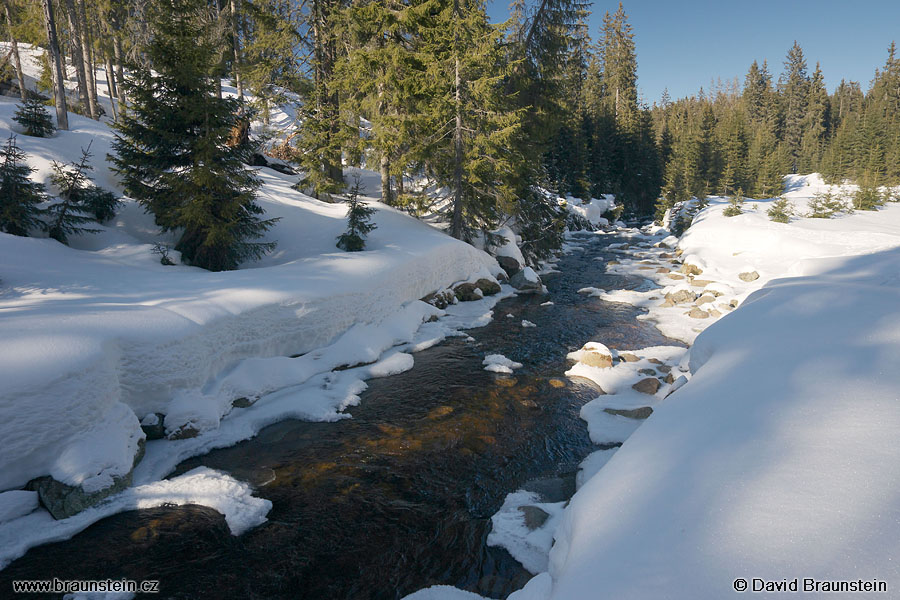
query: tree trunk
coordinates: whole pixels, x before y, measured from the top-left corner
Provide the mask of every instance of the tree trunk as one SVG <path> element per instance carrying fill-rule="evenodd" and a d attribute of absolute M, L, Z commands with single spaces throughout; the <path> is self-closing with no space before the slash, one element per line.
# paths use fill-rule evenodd
<path fill-rule="evenodd" d="M 10 36 L 11 49 L 14 61 L 14 65 L 16 70 L 18 84 L 20 89 L 20 97 L 24 102 L 27 98 L 27 89 L 26 91 L 24 76 L 21 65 L 20 56 L 18 50 L 17 41 L 13 35 L 11 14 L 9 6 L 9 0 L 4 0 L 4 4 L 5 14 L 9 30 Z"/>
<path fill-rule="evenodd" d="M 456 108 L 454 138 L 454 160 L 453 211 L 450 229 L 450 235 L 458 239 L 462 239 L 464 231 L 463 222 L 463 153 L 461 99 L 461 81 L 459 60 L 458 55 L 455 61 L 455 104 Z"/>
<path fill-rule="evenodd" d="M 92 37 L 89 24 L 87 20 L 84 0 L 79 0 L 80 14 L 80 30 L 81 44 L 87 84 L 90 115 L 92 119 L 99 120 L 99 112 L 97 102 L 96 79 L 92 48 Z"/>
<path fill-rule="evenodd" d="M 108 92 L 110 99 L 110 103 L 113 115 L 113 118 L 117 123 L 118 119 L 118 112 L 116 104 L 116 99 L 117 95 L 116 90 L 117 87 L 115 77 L 112 66 L 111 58 L 108 52 L 105 55 L 105 66 Z"/>
<path fill-rule="evenodd" d="M 317 0 L 313 6 L 313 24 L 316 100 L 318 109 L 316 118 L 323 119 L 327 134 L 323 149 L 323 167 L 326 177 L 336 182 L 343 182 L 343 175 L 340 150 L 334 147 L 340 132 L 340 124 L 339 95 L 331 90 L 333 71 L 337 53 L 335 39 L 328 22 L 331 8 L 327 0 Z"/>
<path fill-rule="evenodd" d="M 51 64 L 51 70 L 54 75 L 55 99 L 57 118 L 57 127 L 62 130 L 68 130 L 68 120 L 63 70 L 60 58 L 60 52 L 53 11 L 52 0 L 42 0 L 45 25 L 46 25 Z"/>
<path fill-rule="evenodd" d="M 243 84 L 240 73 L 241 64 L 240 53 L 240 41 L 238 25 L 238 12 L 236 8 L 236 0 L 229 0 L 232 35 L 233 55 L 233 70 L 239 99 L 243 100 L 244 97 Z"/>
<path fill-rule="evenodd" d="M 382 194 L 382 202 L 389 205 L 393 205 L 394 202 L 391 183 L 390 166 L 390 160 L 386 152 L 382 152 L 380 163 L 381 184 Z"/>
<path fill-rule="evenodd" d="M 455 50 L 455 114 L 454 147 L 453 210 L 450 226 L 450 236 L 461 240 L 464 234 L 463 213 L 463 151 L 462 96 L 462 80 L 460 70 L 460 64 L 458 42 L 458 33 L 456 33 L 454 42 Z M 458 0 L 454 0 L 454 15 L 456 19 L 460 19 Z"/>
<path fill-rule="evenodd" d="M 81 31 L 79 18 L 73 0 L 66 0 L 65 6 L 70 32 L 71 30 L 72 56 L 75 68 L 79 94 L 82 104 L 82 110 L 89 110 L 88 89 L 86 74 L 81 45 L 84 39 Z"/>
<path fill-rule="evenodd" d="M 116 79 L 119 84 L 117 87 L 117 97 L 120 103 L 120 106 L 126 102 L 125 92 L 123 87 L 124 77 L 123 56 L 121 42 L 118 31 L 115 31 L 113 39 L 113 49 L 116 67 Z"/>

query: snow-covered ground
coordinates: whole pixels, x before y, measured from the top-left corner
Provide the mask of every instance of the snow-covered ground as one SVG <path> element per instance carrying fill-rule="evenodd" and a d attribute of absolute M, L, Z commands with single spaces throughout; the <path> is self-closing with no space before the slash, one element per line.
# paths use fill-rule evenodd
<path fill-rule="evenodd" d="M 593 441 L 606 444 L 625 439 L 620 448 L 598 450 L 584 461 L 578 477 L 578 490 L 560 517 L 546 571 L 535 577 L 509 600 L 728 598 L 745 580 L 749 586 L 767 581 L 819 587 L 810 597 L 858 598 L 850 584 L 886 585 L 888 598 L 900 587 L 900 352 L 900 204 L 889 204 L 877 211 L 841 215 L 832 220 L 795 217 L 787 224 L 772 223 L 765 213 L 773 201 L 746 201 L 743 215 L 725 218 L 723 199 L 714 199 L 679 241 L 658 228 L 634 233 L 608 269 L 646 277 L 652 284 L 639 291 L 609 293 L 593 287 L 582 291 L 608 300 L 629 302 L 647 309 L 646 317 L 666 334 L 693 344 L 689 350 L 665 347 L 636 350 L 611 349 L 594 342 L 569 357 L 577 361 L 568 374 L 590 377 L 608 393 L 583 407 Z M 787 177 L 786 195 L 798 214 L 804 215 L 808 198 L 826 187 L 817 175 Z M 521 531 L 521 517 L 504 506 L 501 531 Z M 522 539 L 513 553 L 528 547 Z"/>
<path fill-rule="evenodd" d="M 369 235 L 365 252 L 345 253 L 335 247 L 336 237 L 346 229 L 346 204 L 320 202 L 290 188 L 298 178 L 260 167 L 256 172 L 263 183 L 257 200 L 268 216 L 281 218 L 265 238 L 279 244 L 274 252 L 233 272 L 213 273 L 187 266 L 163 266 L 151 251 L 154 242 L 174 243 L 172 238 L 159 235 L 151 217 L 128 198 L 115 218 L 94 235 L 73 236 L 68 247 L 53 240 L 0 235 L 0 492 L 20 488 L 33 478 L 46 475 L 91 493 L 127 474 L 144 435 L 139 424 L 151 425 L 162 413 L 166 433 L 191 439 L 148 441 L 145 456 L 134 474 L 136 491 L 156 484 L 182 459 L 253 436 L 261 427 L 288 417 L 327 421 L 347 417 L 340 411 L 355 403 L 367 380 L 412 368 L 414 353 L 464 328 L 486 323 L 498 298 L 511 292 L 438 310 L 418 299 L 459 282 L 493 277 L 502 271 L 491 256 L 405 214 L 370 199 L 377 228 Z M 12 99 L 0 99 L 0 131 L 15 134 L 36 179 L 49 185 L 52 161 L 71 162 L 90 144 L 94 183 L 115 191 L 119 187 L 106 159 L 114 136 L 106 116 L 99 123 L 70 112 L 70 129 L 47 139 L 24 136 L 12 118 L 17 103 Z M 114 509 L 132 506 L 131 491 L 110 500 L 89 515 L 53 526 L 44 510 L 21 518 L 35 506 L 32 494 L 0 495 L 0 567 L 33 544 L 71 534 Z M 37 76 L 35 53 L 24 47 L 23 56 L 31 84 Z M 101 102 L 111 114 L 103 76 L 99 71 Z M 208 488 L 209 505 L 217 506 L 215 488 Z M 154 492 L 163 503 L 162 487 Z M 237 489 L 221 486 L 223 494 Z"/>

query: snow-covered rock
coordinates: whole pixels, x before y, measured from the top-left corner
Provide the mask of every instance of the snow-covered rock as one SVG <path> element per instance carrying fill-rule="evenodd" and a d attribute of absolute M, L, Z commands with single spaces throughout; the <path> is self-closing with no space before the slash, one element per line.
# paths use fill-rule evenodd
<path fill-rule="evenodd" d="M 500 354 L 490 354 L 485 357 L 482 364 L 485 365 L 485 370 L 498 373 L 503 373 L 508 374 L 513 372 L 513 370 L 521 368 L 523 366 L 520 362 L 513 361 L 506 357 Z"/>

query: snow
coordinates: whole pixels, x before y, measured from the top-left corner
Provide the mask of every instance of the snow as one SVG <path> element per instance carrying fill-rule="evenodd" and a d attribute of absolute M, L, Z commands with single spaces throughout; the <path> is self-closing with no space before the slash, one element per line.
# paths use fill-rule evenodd
<path fill-rule="evenodd" d="M 505 256 L 513 258 L 517 261 L 519 265 L 525 265 L 526 261 L 518 245 L 520 241 L 520 237 L 516 235 L 509 226 L 504 226 L 493 232 L 503 237 L 506 241 L 500 245 L 492 249 L 493 256 Z"/>
<path fill-rule="evenodd" d="M 543 600 L 548 597 L 551 592 L 553 582 L 551 576 L 545 572 L 534 577 L 526 583 L 524 587 L 508 596 L 507 600 Z"/>
<path fill-rule="evenodd" d="M 485 365 L 485 370 L 497 373 L 511 374 L 514 370 L 523 367 L 522 363 L 513 361 L 500 354 L 490 354 L 485 357 L 482 364 Z"/>
<path fill-rule="evenodd" d="M 38 508 L 38 492 L 22 490 L 12 490 L 0 493 L 0 523 L 12 520 L 28 514 L 32 512 Z"/>
<path fill-rule="evenodd" d="M 531 328 L 536 327 L 538 326 L 534 323 L 528 320 L 523 319 L 521 322 L 521 326 L 524 328 Z"/>
<path fill-rule="evenodd" d="M 600 471 L 600 470 L 612 457 L 618 449 L 617 447 L 597 450 L 593 452 L 584 459 L 579 466 L 579 469 L 576 475 L 576 490 L 581 488 L 584 484 Z"/>
<path fill-rule="evenodd" d="M 373 362 L 397 340 L 406 341 L 421 323 L 412 311 L 427 319 L 437 310 L 412 301 L 459 281 L 495 275 L 500 269 L 491 257 L 393 209 L 374 202 L 378 227 L 370 236 L 366 252 L 344 253 L 334 248 L 334 239 L 344 227 L 345 205 L 319 202 L 290 189 L 293 178 L 260 168 L 263 185 L 258 201 L 269 216 L 282 218 L 269 235 L 280 244 L 274 253 L 235 272 L 211 273 L 187 266 L 164 267 L 149 253 L 150 243 L 158 238 L 151 219 L 131 200 L 101 234 L 72 239 L 72 249 L 49 239 L 21 238 L 0 234 L 0 309 L 9 316 L 0 322 L 0 377 L 4 382 L 0 412 L 5 434 L 0 442 L 0 490 L 19 487 L 31 478 L 55 471 L 66 482 L 83 482 L 99 476 L 106 481 L 129 470 L 141 419 L 151 413 L 164 413 L 169 431 L 189 425 L 199 429 L 216 428 L 235 397 L 262 395 L 280 386 L 294 385 L 346 362 Z M 39 181 L 47 181 L 52 160 L 71 160 L 91 141 L 96 182 L 103 187 L 117 187 L 104 159 L 113 137 L 106 125 L 72 114 L 70 132 L 59 132 L 52 140 L 18 136 Z M 346 342 L 327 356 L 293 359 L 293 376 L 274 365 L 333 343 L 343 335 Z M 11 128 L 14 103 L 0 100 L 0 127 Z M 73 436 L 91 427 L 104 447 L 78 442 Z M 264 377 L 273 367 L 282 379 Z M 65 453 L 65 465 L 56 460 Z"/>
<path fill-rule="evenodd" d="M 139 204 L 126 198 L 118 215 L 95 235 L 72 236 L 71 248 L 45 238 L 21 238 L 0 233 L 0 444 L 0 491 L 17 489 L 34 477 L 47 475 L 90 492 L 100 490 L 130 471 L 143 434 L 139 426 L 157 424 L 161 413 L 168 433 L 196 431 L 196 438 L 147 442 L 145 457 L 133 474 L 136 486 L 81 515 L 53 524 L 43 509 L 21 517 L 32 504 L 2 494 L 6 522 L 0 526 L 0 539 L 16 539 L 9 552 L 71 535 L 112 511 L 138 503 L 135 490 L 148 490 L 173 470 L 181 460 L 252 437 L 263 427 L 286 418 L 331 421 L 349 417 L 343 410 L 358 403 L 367 379 L 406 371 L 415 363 L 412 355 L 466 329 L 489 323 L 495 302 L 516 292 L 505 284 L 500 294 L 440 310 L 417 299 L 460 282 L 494 277 L 502 271 L 490 255 L 368 197 L 377 227 L 368 238 L 365 252 L 345 253 L 335 248 L 336 236 L 346 228 L 346 205 L 321 202 L 291 189 L 297 178 L 259 167 L 259 204 L 268 216 L 281 219 L 265 238 L 279 243 L 274 252 L 233 272 L 212 273 L 184 265 L 162 266 L 150 251 L 155 241 L 174 245 L 174 236 L 161 234 Z M 98 123 L 70 112 L 70 129 L 46 139 L 17 135 L 37 181 L 49 183 L 52 161 L 74 161 L 90 143 L 95 184 L 117 191 L 118 184 L 105 159 L 114 137 L 107 117 Z M 30 87 L 39 73 L 38 51 L 20 44 Z M 211 506 L 235 490 L 194 480 L 210 497 L 195 500 Z M 17 133 L 12 99 L 0 99 L 0 128 Z M 273 111 L 273 126 L 288 126 L 294 121 L 290 105 Z M 98 80 L 101 102 L 111 114 L 102 71 Z M 501 252 L 515 255 L 514 235 Z M 185 493 L 165 488 L 174 503 Z M 232 407 L 239 398 L 253 403 L 247 408 Z M 221 507 L 230 515 L 236 507 Z"/>
<path fill-rule="evenodd" d="M 858 257 L 820 261 L 821 275 L 778 280 L 750 297 L 743 307 L 701 333 L 690 353 L 691 381 L 658 408 L 613 457 L 573 498 L 551 554 L 552 598 L 582 597 L 600 586 L 615 598 L 718 598 L 728 593 L 734 577 L 849 579 L 898 581 L 900 568 L 895 559 L 900 530 L 900 445 L 895 434 L 900 423 L 900 374 L 888 365 L 900 365 L 900 249 Z"/>
<path fill-rule="evenodd" d="M 36 544 L 66 539 L 101 519 L 120 512 L 169 505 L 183 505 L 192 504 L 208 506 L 223 514 L 232 534 L 238 535 L 263 523 L 272 505 L 270 501 L 252 496 L 251 485 L 236 480 L 227 474 L 204 467 L 198 467 L 175 478 L 130 488 L 107 499 L 103 502 L 66 519 L 56 521 L 45 511 L 41 510 L 7 523 L 0 530 L 0 569 L 6 566 Z"/>
<path fill-rule="evenodd" d="M 487 538 L 487 545 L 503 547 L 528 571 L 535 574 L 545 571 L 548 565 L 548 555 L 553 542 L 553 534 L 561 517 L 565 502 L 541 503 L 538 493 L 521 490 L 507 495 L 503 505 L 492 517 L 492 529 Z M 533 506 L 546 512 L 549 516 L 541 527 L 531 530 L 526 526 L 524 514 L 519 508 L 525 506 Z"/>
<path fill-rule="evenodd" d="M 632 248 L 611 271 L 644 276 L 651 283 L 645 290 L 595 294 L 609 301 L 626 301 L 649 310 L 645 317 L 667 334 L 694 344 L 690 349 L 666 347 L 611 351 L 618 358 L 628 352 L 639 359 L 604 369 L 576 363 L 566 374 L 588 376 L 612 395 L 600 396 L 581 409 L 594 442 L 624 438 L 620 449 L 598 450 L 582 463 L 575 492 L 556 532 L 548 569 L 510 599 L 555 600 L 593 597 L 600 588 L 610 598 L 720 598 L 732 593 L 735 578 L 887 581 L 890 586 L 900 579 L 900 564 L 895 560 L 900 536 L 900 396 L 900 315 L 900 206 L 891 203 L 876 212 L 845 215 L 832 220 L 796 218 L 787 224 L 772 223 L 764 213 L 771 200 L 746 202 L 743 216 L 724 218 L 724 200 L 713 199 L 678 243 L 683 261 L 703 269 L 689 285 L 655 269 L 671 263 L 667 248 Z M 715 300 L 698 306 L 721 308 L 721 314 L 698 320 L 685 315 L 692 303 L 661 307 L 666 293 L 685 288 Z M 675 379 L 652 396 L 629 389 L 641 369 L 659 367 L 651 358 L 663 363 Z M 819 176 L 789 176 L 786 196 L 798 206 L 824 186 Z M 653 413 L 644 421 L 632 420 L 630 431 L 604 408 L 633 408 L 652 405 Z M 668 233 L 656 228 L 635 236 L 653 242 Z M 753 271 L 761 276 L 755 281 L 741 281 L 739 274 Z M 731 311 L 723 305 L 733 299 L 739 308 Z"/>
<path fill-rule="evenodd" d="M 539 277 L 531 267 L 526 266 L 522 269 L 522 273 L 525 280 L 532 283 L 536 283 L 540 281 Z"/>
<path fill-rule="evenodd" d="M 608 226 L 610 222 L 602 216 L 607 212 L 615 208 L 615 197 L 612 195 L 604 195 L 600 198 L 592 198 L 588 203 L 578 198 L 570 197 L 565 198 L 565 206 L 569 212 L 579 215 L 584 218 L 595 227 Z"/>
<path fill-rule="evenodd" d="M 484 597 L 474 593 L 461 590 L 451 586 L 443 585 L 438 585 L 422 589 L 412 594 L 406 596 L 401 600 L 489 600 Z"/>

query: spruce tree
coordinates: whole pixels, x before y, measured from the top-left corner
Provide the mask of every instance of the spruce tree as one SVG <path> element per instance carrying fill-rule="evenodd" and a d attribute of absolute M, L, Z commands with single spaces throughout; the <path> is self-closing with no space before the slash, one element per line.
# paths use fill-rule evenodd
<path fill-rule="evenodd" d="M 802 122 L 802 135 L 798 166 L 799 173 L 808 173 L 818 170 L 824 150 L 828 128 L 829 108 L 829 100 L 820 66 L 817 62 L 816 68 L 809 82 L 807 100 L 807 107 Z"/>
<path fill-rule="evenodd" d="M 517 214 L 517 174 L 522 173 L 521 142 L 518 137 L 521 124 L 521 111 L 510 108 L 501 84 L 509 72 L 502 60 L 499 31 L 490 25 L 483 0 L 446 0 L 423 32 L 424 37 L 422 51 L 430 53 L 435 59 L 429 66 L 426 82 L 435 96 L 429 115 L 431 130 L 425 163 L 437 182 L 447 190 L 449 230 L 451 236 L 471 242 L 476 231 L 489 231 L 495 227 L 500 213 Z"/>
<path fill-rule="evenodd" d="M 788 199 L 780 196 L 767 211 L 767 214 L 773 222 L 784 223 L 785 224 L 789 222 L 792 211 L 790 203 Z"/>
<path fill-rule="evenodd" d="M 53 123 L 49 112 L 43 104 L 38 98 L 32 97 L 25 100 L 21 106 L 16 109 L 13 119 L 23 127 L 26 135 L 37 137 L 50 137 L 56 129 Z"/>
<path fill-rule="evenodd" d="M 371 216 L 376 211 L 359 200 L 360 186 L 359 176 L 348 193 L 348 209 L 347 213 L 348 227 L 347 231 L 338 237 L 337 247 L 349 252 L 362 251 L 365 247 L 365 239 L 369 233 L 377 227 L 371 220 Z"/>
<path fill-rule="evenodd" d="M 228 146 L 226 142 L 241 113 L 239 100 L 217 97 L 217 84 L 209 74 L 216 72 L 219 58 L 213 30 L 202 18 L 208 4 L 203 0 L 161 0 L 149 11 L 150 25 L 155 34 L 145 50 L 149 65 L 131 65 L 131 75 L 123 83 L 130 105 L 118 124 L 112 160 L 126 192 L 154 214 L 157 224 L 165 231 L 182 231 L 176 247 L 185 262 L 214 271 L 234 269 L 245 260 L 259 258 L 274 247 L 274 243 L 256 242 L 274 223 L 275 219 L 262 220 L 263 209 L 255 203 L 255 192 L 261 182 L 241 163 L 242 148 Z"/>
<path fill-rule="evenodd" d="M 729 205 L 724 209 L 723 214 L 726 217 L 734 217 L 743 214 L 742 207 L 745 199 L 743 195 L 742 190 L 738 189 L 734 196 L 729 197 Z"/>
<path fill-rule="evenodd" d="M 43 185 L 30 180 L 29 176 L 34 170 L 25 163 L 25 153 L 15 144 L 15 136 L 11 135 L 0 153 L 2 160 L 0 164 L 0 231 L 19 236 L 26 236 L 41 225 L 39 218 L 43 212 L 38 205 L 47 200 Z"/>
<path fill-rule="evenodd" d="M 51 183 L 58 189 L 59 202 L 53 204 L 47 208 L 47 220 L 45 226 L 49 237 L 67 245 L 69 235 L 79 235 L 87 233 L 97 233 L 101 230 L 85 226 L 95 220 L 87 203 L 89 195 L 85 193 L 91 186 L 87 174 L 91 168 L 88 163 L 90 156 L 89 149 L 83 149 L 80 161 L 64 164 L 54 161 L 52 167 Z"/>
<path fill-rule="evenodd" d="M 806 62 L 799 44 L 795 41 L 788 54 L 784 64 L 785 70 L 779 82 L 784 117 L 783 128 L 783 141 L 790 159 L 790 167 L 792 174 L 797 172 L 798 162 L 803 134 L 803 122 L 806 112 L 809 95 L 809 83 L 806 70 Z"/>

